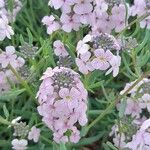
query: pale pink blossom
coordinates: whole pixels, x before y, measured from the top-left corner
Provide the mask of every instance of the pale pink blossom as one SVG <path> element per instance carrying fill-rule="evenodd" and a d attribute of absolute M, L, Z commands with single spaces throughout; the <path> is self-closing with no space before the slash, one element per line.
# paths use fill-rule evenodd
<path fill-rule="evenodd" d="M 6 16 L 2 15 L 0 19 L 0 41 L 3 41 L 6 37 L 10 39 L 11 39 L 11 36 L 14 35 L 14 32 L 11 26 L 9 26 L 9 22 Z"/>
<path fill-rule="evenodd" d="M 12 148 L 12 149 L 17 150 L 26 150 L 27 148 L 28 143 L 27 140 L 23 139 L 19 140 L 17 139 L 15 139 L 11 142 L 13 147 Z"/>
<path fill-rule="evenodd" d="M 34 125 L 31 129 L 31 130 L 28 134 L 28 138 L 29 140 L 33 140 L 34 142 L 38 142 L 39 141 L 40 133 L 40 129 L 36 128 Z"/>
<path fill-rule="evenodd" d="M 113 72 L 113 77 L 116 77 L 117 76 L 119 72 L 119 68 L 121 64 L 121 57 L 119 55 L 117 56 L 114 55 L 112 58 L 112 60 L 111 58 L 109 62 L 111 66 L 111 68 L 106 72 L 106 76 L 107 75 L 112 72 Z"/>
<path fill-rule="evenodd" d="M 109 65 L 109 61 L 112 57 L 113 55 L 108 49 L 106 52 L 102 49 L 98 49 L 94 51 L 94 53 L 96 57 L 96 58 L 93 59 L 91 63 L 92 63 L 93 68 L 101 70 L 105 70 L 109 68 L 110 64 Z"/>
<path fill-rule="evenodd" d="M 62 24 L 62 29 L 66 32 L 71 32 L 73 30 L 78 31 L 80 26 L 79 16 L 76 14 L 65 14 L 63 13 L 60 18 L 60 20 Z"/>
<path fill-rule="evenodd" d="M 76 3 L 73 9 L 75 13 L 80 15 L 84 14 L 88 14 L 88 13 L 92 12 L 93 8 L 92 3 L 91 5 L 90 0 L 77 0 L 77 5 Z"/>
<path fill-rule="evenodd" d="M 78 58 L 76 58 L 76 64 L 78 67 L 79 71 L 83 73 L 83 74 L 87 74 L 90 72 L 88 71 L 93 71 L 94 69 L 90 61 L 89 60 L 91 56 L 91 53 L 89 52 L 85 52 L 84 54 L 80 55 L 80 59 Z"/>
<path fill-rule="evenodd" d="M 145 94 L 140 98 L 139 103 L 139 104 L 142 109 L 147 108 L 147 109 L 150 113 L 150 94 Z"/>
<path fill-rule="evenodd" d="M 132 115 L 130 116 L 138 118 L 140 115 L 140 114 L 142 111 L 140 107 L 138 102 L 137 102 L 132 99 L 127 99 L 127 104 L 125 112 L 126 115 Z"/>
<path fill-rule="evenodd" d="M 12 46 L 7 46 L 6 49 L 6 51 L 1 53 L 0 56 L 0 62 L 2 66 L 2 68 L 6 68 L 9 64 L 13 66 L 14 67 L 16 67 L 16 62 L 17 64 L 16 60 L 17 56 L 15 53 L 15 48 Z"/>
<path fill-rule="evenodd" d="M 42 20 L 43 25 L 46 25 L 47 29 L 47 33 L 50 34 L 51 34 L 56 31 L 60 29 L 60 25 L 56 20 L 55 22 L 55 18 L 52 14 L 51 16 L 45 16 Z"/>
<path fill-rule="evenodd" d="M 70 130 L 72 130 L 72 133 L 70 137 L 70 141 L 74 143 L 78 143 L 80 139 L 80 134 L 79 129 L 78 131 L 76 127 L 74 127 Z"/>
<path fill-rule="evenodd" d="M 150 133 L 143 131 L 137 131 L 137 132 L 134 136 L 133 134 L 132 141 L 128 143 L 127 143 L 126 147 L 130 148 L 132 150 L 148 150 L 150 147 Z"/>
<path fill-rule="evenodd" d="M 82 39 L 84 40 L 80 40 L 77 45 L 77 49 L 76 47 L 78 55 L 80 54 L 84 54 L 85 53 L 90 49 L 90 45 L 88 44 L 86 44 L 92 40 L 92 36 L 88 34 L 89 35 L 87 35 Z"/>
<path fill-rule="evenodd" d="M 56 56 L 68 56 L 69 55 L 63 43 L 59 40 L 55 41 L 53 44 L 54 48 L 54 52 Z"/>

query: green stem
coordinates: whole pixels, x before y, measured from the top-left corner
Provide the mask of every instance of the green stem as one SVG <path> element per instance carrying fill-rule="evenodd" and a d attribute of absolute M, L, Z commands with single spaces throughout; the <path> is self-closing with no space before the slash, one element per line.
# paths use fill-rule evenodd
<path fill-rule="evenodd" d="M 104 112 L 99 115 L 96 119 L 87 126 L 88 130 L 92 127 L 98 122 L 107 114 L 113 109 L 118 102 L 132 90 L 139 82 L 143 80 L 143 78 L 147 77 L 150 73 L 150 72 L 147 72 L 141 76 L 133 85 L 124 92 L 124 94 L 118 96 L 118 98 L 109 105 Z"/>
<path fill-rule="evenodd" d="M 136 22 L 140 22 L 146 18 L 150 15 L 150 13 L 147 13 L 139 17 L 133 21 L 120 32 L 117 36 L 118 37 L 125 31 L 130 27 L 136 23 Z"/>
<path fill-rule="evenodd" d="M 1 124 L 10 125 L 11 123 L 2 117 L 0 115 L 0 122 Z"/>
<path fill-rule="evenodd" d="M 52 145 L 52 141 L 41 135 L 40 138 L 41 136 L 41 140 L 42 139 L 51 145 Z"/>
<path fill-rule="evenodd" d="M 16 77 L 18 80 L 26 90 L 33 99 L 35 99 L 35 96 L 32 90 L 29 86 L 27 82 L 21 78 L 21 77 L 17 71 L 9 64 L 8 67 L 13 73 Z"/>

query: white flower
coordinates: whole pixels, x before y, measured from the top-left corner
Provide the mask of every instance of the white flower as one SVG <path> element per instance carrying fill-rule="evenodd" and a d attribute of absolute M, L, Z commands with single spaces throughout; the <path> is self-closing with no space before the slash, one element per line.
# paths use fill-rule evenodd
<path fill-rule="evenodd" d="M 145 120 L 141 126 L 140 131 L 143 131 L 144 129 L 144 131 L 150 127 L 150 119 L 146 119 L 148 120 Z"/>
<path fill-rule="evenodd" d="M 17 150 L 26 150 L 27 148 L 27 144 L 28 144 L 27 140 L 23 139 L 19 140 L 17 139 L 15 139 L 11 142 L 13 147 L 12 148 L 12 149 Z"/>
<path fill-rule="evenodd" d="M 28 139 L 31 140 L 33 139 L 34 142 L 38 142 L 40 135 L 40 129 L 39 129 L 34 126 L 31 128 L 31 130 L 28 135 Z"/>
<path fill-rule="evenodd" d="M 106 73 L 107 76 L 109 73 L 113 72 L 113 77 L 116 77 L 118 75 L 119 71 L 119 67 L 121 64 L 121 58 L 118 54 L 118 56 L 113 56 L 113 57 L 109 62 L 111 66 L 111 67 Z"/>
<path fill-rule="evenodd" d="M 9 26 L 9 22 L 7 17 L 3 15 L 2 15 L 0 19 L 0 41 L 3 41 L 6 37 L 10 39 L 11 39 L 11 35 L 14 35 L 14 31 L 13 31 L 11 26 Z"/>
<path fill-rule="evenodd" d="M 13 125 L 17 123 L 19 122 L 17 121 L 21 120 L 21 118 L 20 116 L 16 118 L 11 121 L 12 126 Z"/>
<path fill-rule="evenodd" d="M 87 44 L 86 43 L 92 40 L 92 36 L 91 35 L 87 35 L 82 39 L 84 40 L 80 40 L 77 45 L 77 51 L 78 55 L 81 54 L 83 54 L 87 52 L 90 48 L 91 47 Z"/>

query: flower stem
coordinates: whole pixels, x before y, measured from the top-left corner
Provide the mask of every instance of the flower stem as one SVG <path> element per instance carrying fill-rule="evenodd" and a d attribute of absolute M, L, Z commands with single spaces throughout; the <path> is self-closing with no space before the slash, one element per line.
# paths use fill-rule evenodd
<path fill-rule="evenodd" d="M 150 72 L 147 72 L 143 74 L 133 85 L 124 92 L 124 94 L 117 96 L 119 97 L 115 99 L 117 100 L 115 100 L 106 108 L 104 112 L 103 112 L 92 122 L 87 126 L 88 130 L 92 127 L 98 122 L 107 114 L 115 107 L 118 102 L 132 90 L 139 82 L 143 80 L 143 78 L 147 77 L 150 73 Z"/>
<path fill-rule="evenodd" d="M 143 20 L 149 16 L 150 16 L 150 13 L 147 13 L 139 17 L 133 21 L 120 32 L 117 36 L 117 38 L 125 31 L 130 27 L 137 22 L 139 22 Z"/>

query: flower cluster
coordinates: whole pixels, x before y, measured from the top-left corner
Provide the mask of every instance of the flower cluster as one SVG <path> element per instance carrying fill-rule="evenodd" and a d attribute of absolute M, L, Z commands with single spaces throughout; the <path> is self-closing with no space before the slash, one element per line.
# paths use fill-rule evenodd
<path fill-rule="evenodd" d="M 80 76 L 75 72 L 72 70 L 68 68 L 62 67 L 55 67 L 54 69 L 50 68 L 48 68 L 44 74 L 41 79 L 43 81 L 40 86 L 37 96 L 40 106 L 38 106 L 38 110 L 39 114 L 43 117 L 43 121 L 53 132 L 54 139 L 57 143 L 62 142 L 66 142 L 70 141 L 76 143 L 79 141 L 80 137 L 80 133 L 78 129 L 77 128 L 77 124 L 84 126 L 87 122 L 86 109 L 87 111 L 87 92 L 82 83 L 80 80 Z"/>
<path fill-rule="evenodd" d="M 0 93 L 4 91 L 7 91 L 10 87 L 7 81 L 7 77 L 12 82 L 17 83 L 17 79 L 14 76 L 11 70 L 9 69 L 9 65 L 11 65 L 14 69 L 18 70 L 25 64 L 25 60 L 21 57 L 19 56 L 18 58 L 15 52 L 15 48 L 12 46 L 7 46 L 5 51 L 2 51 L 0 54 L 0 68 L 1 66 L 0 72 L 1 76 L 0 77 Z"/>
<path fill-rule="evenodd" d="M 150 137 L 150 133 L 148 129 L 150 127 L 150 123 L 148 115 L 150 112 L 150 86 L 150 79 L 145 78 L 135 86 L 128 94 L 128 95 L 125 100 L 126 100 L 126 105 L 124 113 L 124 116 L 129 119 L 126 121 L 126 125 L 125 123 L 123 123 L 125 120 L 123 117 L 123 121 L 120 122 L 113 127 L 112 130 L 111 136 L 114 135 L 113 141 L 115 145 L 116 146 L 122 148 L 122 149 L 126 147 L 130 148 L 131 150 L 150 149 L 150 140 L 149 142 Z M 126 84 L 124 90 L 122 90 L 120 94 L 122 94 L 133 85 L 136 81 L 129 83 Z M 120 104 L 116 107 L 119 109 L 121 104 Z"/>
<path fill-rule="evenodd" d="M 19 120 L 21 120 L 21 117 L 17 117 L 17 118 L 12 120 L 10 127 L 13 127 L 14 129 L 14 134 L 12 134 L 16 137 L 19 137 L 12 140 L 12 149 L 17 150 L 26 150 L 27 148 L 28 142 L 25 138 L 27 137 L 29 141 L 30 140 L 34 140 L 32 141 L 37 142 L 39 141 L 40 133 L 40 129 L 39 129 L 34 126 L 30 129 L 29 130 L 29 125 L 26 125 L 26 123 Z"/>
<path fill-rule="evenodd" d="M 149 0 L 139 0 L 141 1 L 137 0 L 134 0 L 134 4 L 131 8 L 131 14 L 132 16 L 136 16 L 137 15 L 139 17 L 145 14 L 150 12 L 150 4 Z M 148 15 L 148 17 L 141 21 L 140 23 L 140 27 L 143 28 L 148 27 L 146 28 L 150 29 L 150 18 Z"/>
<path fill-rule="evenodd" d="M 121 31 L 127 24 L 129 22 L 127 21 L 129 14 L 127 14 L 126 7 L 123 3 L 123 2 L 115 0 L 51 0 L 49 3 L 50 6 L 57 10 L 60 9 L 62 13 L 58 21 L 55 21 L 55 17 L 53 15 L 49 16 L 45 16 L 42 20 L 43 24 L 47 26 L 47 33 L 50 34 L 59 29 L 61 29 L 65 31 L 66 32 L 70 32 L 73 30 L 78 31 L 81 26 L 86 25 L 90 25 L 92 29 L 92 32 L 97 33 L 103 32 L 108 33 L 110 33 L 113 28 L 117 32 Z"/>
<path fill-rule="evenodd" d="M 117 76 L 117 75 L 119 71 L 119 67 L 121 62 L 121 58 L 118 54 L 120 49 L 121 49 L 119 44 L 115 38 L 111 35 L 105 33 L 105 34 L 102 33 L 98 36 L 86 35 L 83 39 L 78 42 L 77 47 L 78 58 L 76 58 L 76 63 L 79 69 L 79 71 L 83 73 L 83 74 L 87 74 L 92 71 L 96 69 L 103 71 L 105 71 L 107 70 L 106 74 L 108 74 L 112 72 L 114 77 Z M 116 53 L 116 55 L 115 55 L 112 53 Z"/>
<path fill-rule="evenodd" d="M 11 11 L 9 8 L 7 2 L 7 0 L 0 0 L 0 41 L 3 41 L 6 37 L 10 39 L 11 39 L 11 36 L 14 35 L 14 32 L 12 28 L 9 24 L 11 22 L 15 21 L 16 16 L 20 10 L 22 6 L 21 2 L 18 0 L 14 0 L 13 3 L 13 7 Z"/>

